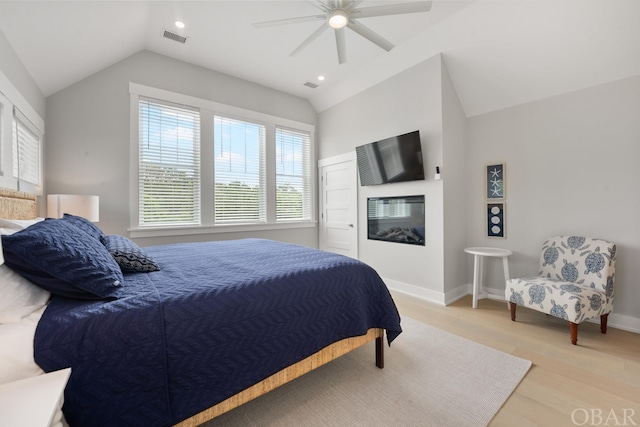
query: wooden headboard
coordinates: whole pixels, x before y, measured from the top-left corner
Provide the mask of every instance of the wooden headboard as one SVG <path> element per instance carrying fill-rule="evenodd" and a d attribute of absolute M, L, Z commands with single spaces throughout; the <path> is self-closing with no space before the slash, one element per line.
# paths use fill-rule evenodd
<path fill-rule="evenodd" d="M 4 188 L 0 188 L 0 218 L 11 219 L 33 219 L 37 217 L 37 211 L 36 196 L 32 194 Z"/>

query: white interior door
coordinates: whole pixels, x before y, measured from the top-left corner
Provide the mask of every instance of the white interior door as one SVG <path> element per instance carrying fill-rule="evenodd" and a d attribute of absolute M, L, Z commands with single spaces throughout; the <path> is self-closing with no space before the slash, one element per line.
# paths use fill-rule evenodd
<path fill-rule="evenodd" d="M 320 191 L 320 234 L 319 239 L 320 249 L 345 255 L 358 259 L 357 188 L 357 181 L 355 151 L 346 154 L 319 161 Z"/>

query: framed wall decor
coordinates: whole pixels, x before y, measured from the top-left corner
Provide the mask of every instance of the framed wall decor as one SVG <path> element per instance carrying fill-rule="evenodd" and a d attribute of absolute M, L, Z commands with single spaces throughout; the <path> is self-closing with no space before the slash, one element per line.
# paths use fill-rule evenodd
<path fill-rule="evenodd" d="M 487 203 L 487 236 L 494 238 L 506 238 L 505 221 L 505 202 L 500 202 L 498 203 Z"/>
<path fill-rule="evenodd" d="M 486 199 L 505 199 L 505 163 L 498 163 L 496 164 L 491 164 L 486 166 Z"/>

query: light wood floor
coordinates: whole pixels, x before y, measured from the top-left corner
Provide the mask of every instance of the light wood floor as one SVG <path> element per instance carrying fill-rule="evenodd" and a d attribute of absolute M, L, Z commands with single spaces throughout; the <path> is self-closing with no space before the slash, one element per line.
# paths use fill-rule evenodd
<path fill-rule="evenodd" d="M 532 367 L 515 391 L 491 422 L 490 426 L 550 426 L 601 425 L 640 425 L 640 335 L 610 327 L 605 335 L 601 334 L 598 324 L 586 322 L 579 326 L 577 347 L 570 344 L 569 323 L 535 311 L 518 307 L 516 322 L 511 322 L 506 303 L 486 299 L 478 301 L 478 309 L 472 309 L 470 296 L 444 307 L 397 293 L 392 293 L 401 314 L 507 353 L 532 361 Z"/>

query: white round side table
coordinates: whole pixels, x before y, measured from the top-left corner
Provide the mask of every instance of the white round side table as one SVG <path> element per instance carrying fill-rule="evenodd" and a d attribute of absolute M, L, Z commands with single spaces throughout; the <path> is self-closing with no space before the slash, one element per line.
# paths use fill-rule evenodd
<path fill-rule="evenodd" d="M 486 295 L 479 295 L 482 293 L 483 269 L 483 263 L 484 257 L 497 257 L 502 258 L 504 271 L 505 281 L 509 280 L 509 276 L 508 257 L 514 253 L 511 250 L 498 248 L 484 247 L 469 247 L 464 249 L 465 252 L 474 255 L 474 266 L 473 289 L 473 298 L 472 307 L 477 309 L 477 299 L 486 297 Z"/>

